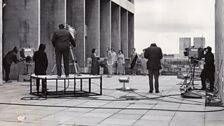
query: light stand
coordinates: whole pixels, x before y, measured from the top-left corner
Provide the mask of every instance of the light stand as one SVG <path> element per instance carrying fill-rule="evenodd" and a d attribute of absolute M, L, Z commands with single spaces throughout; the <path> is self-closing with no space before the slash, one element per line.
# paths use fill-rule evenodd
<path fill-rule="evenodd" d="M 123 78 L 119 78 L 119 82 L 124 84 L 123 85 L 121 88 L 116 88 L 116 90 L 127 91 L 132 91 L 136 90 L 132 88 L 126 86 L 126 83 L 129 83 L 129 77 L 121 77 Z"/>

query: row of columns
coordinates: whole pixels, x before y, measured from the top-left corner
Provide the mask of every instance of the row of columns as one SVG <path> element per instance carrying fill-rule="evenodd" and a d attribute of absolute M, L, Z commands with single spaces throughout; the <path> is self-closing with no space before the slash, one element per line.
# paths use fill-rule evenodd
<path fill-rule="evenodd" d="M 33 47 L 36 51 L 40 43 L 46 44 L 47 49 L 46 50 L 49 62 L 48 73 L 50 72 L 55 64 L 55 54 L 54 49 L 51 42 L 52 34 L 57 28 L 58 30 L 58 25 L 62 23 L 66 23 L 72 26 L 76 29 L 77 33 L 76 38 L 77 46 L 74 50 L 76 58 L 78 62 L 81 67 L 85 67 L 86 63 L 86 59 L 91 56 L 91 50 L 95 47 L 98 51 L 98 55 L 102 57 L 106 56 L 106 48 L 114 48 L 116 51 L 123 50 L 126 57 L 128 57 L 130 48 L 134 48 L 134 14 L 114 3 L 110 0 L 15 0 L 4 0 L 6 6 L 3 10 L 3 55 L 4 55 L 15 46 L 21 47 Z M 12 71 L 16 71 L 10 75 L 14 78 L 18 78 L 18 75 L 22 73 L 23 70 L 21 65 L 12 65 Z"/>

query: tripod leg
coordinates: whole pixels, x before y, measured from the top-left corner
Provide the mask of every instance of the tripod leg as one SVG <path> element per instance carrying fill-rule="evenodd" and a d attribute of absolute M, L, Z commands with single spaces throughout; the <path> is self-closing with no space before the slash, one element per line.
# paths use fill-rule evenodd
<path fill-rule="evenodd" d="M 56 67 L 56 65 L 55 63 L 51 71 L 51 75 L 52 75 Z"/>
<path fill-rule="evenodd" d="M 75 61 L 74 55 L 71 45 L 70 47 L 70 51 L 72 59 L 73 64 L 75 71 L 76 74 L 79 74 L 79 72 L 77 68 L 77 63 Z"/>
<path fill-rule="evenodd" d="M 77 73 L 79 73 L 77 67 L 77 63 L 74 63 L 75 73 L 79 74 Z"/>
<path fill-rule="evenodd" d="M 62 71 L 65 73 L 65 69 L 63 63 L 61 66 Z"/>

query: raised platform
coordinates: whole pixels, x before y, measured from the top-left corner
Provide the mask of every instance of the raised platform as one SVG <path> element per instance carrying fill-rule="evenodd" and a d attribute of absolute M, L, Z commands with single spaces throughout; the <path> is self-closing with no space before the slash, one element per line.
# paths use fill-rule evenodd
<path fill-rule="evenodd" d="M 96 75 L 98 76 L 92 75 L 87 75 L 83 74 L 79 75 L 70 74 L 69 77 L 64 76 L 59 77 L 56 75 L 31 75 L 30 78 L 30 94 L 36 95 L 40 95 L 46 97 L 49 95 L 53 94 L 54 95 L 64 95 L 64 96 L 73 94 L 73 96 L 82 96 L 82 93 L 84 96 L 89 95 L 102 95 L 102 76 Z M 100 92 L 98 93 L 91 92 L 92 83 L 92 79 L 100 80 L 99 81 Z M 40 93 L 39 91 L 33 91 L 34 81 L 34 79 L 37 83 L 39 79 L 40 81 L 42 86 L 42 90 Z M 55 80 L 55 90 L 53 91 L 51 90 L 50 92 L 48 89 L 48 82 L 53 80 L 54 82 Z M 83 80 L 88 80 L 88 91 L 84 91 L 83 88 Z M 77 90 L 77 80 L 79 80 L 80 84 L 80 90 Z M 67 85 L 73 85 L 73 90 L 66 90 L 68 89 Z M 60 84 L 63 84 L 63 90 L 61 91 L 58 90 Z M 63 81 L 64 82 L 59 84 L 59 81 Z M 40 84 L 36 84 L 36 90 L 37 90 L 37 85 L 41 85 Z M 69 83 L 72 79 L 73 83 Z"/>

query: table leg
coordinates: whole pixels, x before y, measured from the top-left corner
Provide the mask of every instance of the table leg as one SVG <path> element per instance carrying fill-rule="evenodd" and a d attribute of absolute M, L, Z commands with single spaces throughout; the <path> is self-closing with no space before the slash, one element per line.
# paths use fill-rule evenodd
<path fill-rule="evenodd" d="M 45 84 L 44 89 L 44 93 L 46 99 L 47 97 L 47 93 L 48 95 L 47 90 L 47 78 L 46 78 L 44 79 L 43 79 Z"/>
<path fill-rule="evenodd" d="M 102 95 L 102 75 L 100 78 L 100 95 Z"/>
<path fill-rule="evenodd" d="M 64 95 L 66 92 L 66 79 L 64 79 Z"/>
<path fill-rule="evenodd" d="M 76 93 L 76 79 L 74 77 L 74 96 Z"/>
<path fill-rule="evenodd" d="M 56 79 L 56 92 L 58 92 L 58 79 Z"/>
<path fill-rule="evenodd" d="M 30 94 L 32 94 L 32 79 L 33 79 L 31 75 L 30 77 Z"/>
<path fill-rule="evenodd" d="M 89 93 L 91 93 L 91 78 L 89 78 Z"/>
<path fill-rule="evenodd" d="M 82 79 L 80 79 L 80 89 L 82 92 Z"/>

